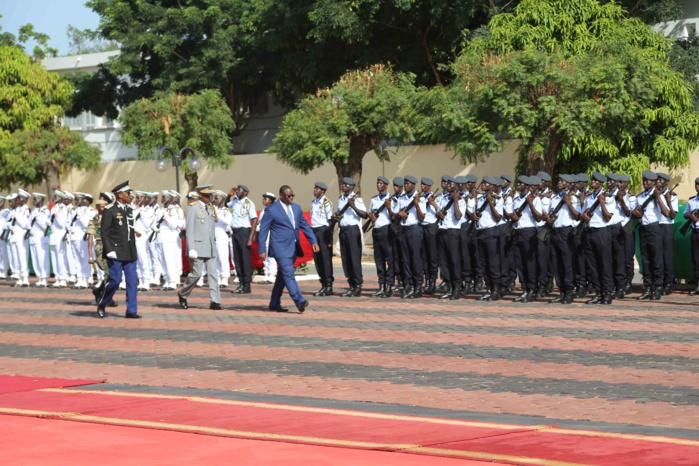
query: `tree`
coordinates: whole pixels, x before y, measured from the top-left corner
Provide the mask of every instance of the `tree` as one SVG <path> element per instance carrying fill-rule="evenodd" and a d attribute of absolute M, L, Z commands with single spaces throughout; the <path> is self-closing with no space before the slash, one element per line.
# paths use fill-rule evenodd
<path fill-rule="evenodd" d="M 302 173 L 306 173 L 329 162 L 335 166 L 338 181 L 347 175 L 357 181 L 357 192 L 361 191 L 362 162 L 365 155 L 373 150 L 380 159 L 388 159 L 389 154 L 383 145 L 383 141 L 405 139 L 407 129 L 401 122 L 400 115 L 408 103 L 414 90 L 413 76 L 394 73 L 389 66 L 376 65 L 364 70 L 349 72 L 330 88 L 321 89 L 301 101 L 298 107 L 285 116 L 280 130 L 268 152 L 276 153 L 276 157 Z"/>
<path fill-rule="evenodd" d="M 50 38 L 48 35 L 35 31 L 33 25 L 30 23 L 20 27 L 17 36 L 9 32 L 3 32 L 0 27 L 0 46 L 14 46 L 24 50 L 24 44 L 30 40 L 34 40 L 36 44 L 33 50 L 32 61 L 39 61 L 49 56 L 54 56 L 58 53 L 57 49 L 51 47 L 47 44 Z"/>
<path fill-rule="evenodd" d="M 69 54 L 73 55 L 111 51 L 118 50 L 118 44 L 113 41 L 108 41 L 102 40 L 98 33 L 89 29 L 81 30 L 69 24 L 66 31 L 69 39 Z"/>
<path fill-rule="evenodd" d="M 16 131 L 2 143 L 3 162 L 0 168 L 0 187 L 7 190 L 13 184 L 19 184 L 25 186 L 37 185 L 47 180 L 50 187 L 59 187 L 60 175 L 70 168 L 76 168 L 82 170 L 93 171 L 98 169 L 101 161 L 101 149 L 87 143 L 79 133 L 62 126 L 54 126 L 50 128 L 38 128 Z"/>
<path fill-rule="evenodd" d="M 699 143 L 699 115 L 693 109 L 691 87 L 666 63 L 670 43 L 636 19 L 627 19 L 620 7 L 612 3 L 602 5 L 593 0 L 571 0 L 563 3 L 550 0 L 523 0 L 512 14 L 495 15 L 489 24 L 489 35 L 472 40 L 454 64 L 455 82 L 448 90 L 424 90 L 416 100 L 414 117 L 415 133 L 423 140 L 442 139 L 465 161 L 476 161 L 502 145 L 503 134 L 520 140 L 517 171 L 531 173 L 542 169 L 550 172 L 605 171 L 624 171 L 635 176 L 654 162 L 673 168 L 688 164 L 688 153 Z"/>
<path fill-rule="evenodd" d="M 228 168 L 233 160 L 228 152 L 232 149 L 227 136 L 235 127 L 225 101 L 217 90 L 206 90 L 190 95 L 175 93 L 158 93 L 151 99 L 142 99 L 126 107 L 119 119 L 123 126 L 121 132 L 124 145 L 136 144 L 138 148 L 138 159 L 151 160 L 158 149 L 168 147 L 176 151 L 184 147 L 190 147 L 213 168 Z M 197 172 L 190 173 L 185 162 L 184 165 L 185 176 L 191 192 L 197 184 Z"/>

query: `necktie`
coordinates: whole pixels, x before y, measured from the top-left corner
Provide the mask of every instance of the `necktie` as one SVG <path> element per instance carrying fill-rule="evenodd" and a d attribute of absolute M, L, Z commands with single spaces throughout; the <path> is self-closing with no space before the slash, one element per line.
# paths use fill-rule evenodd
<path fill-rule="evenodd" d="M 294 219 L 290 204 L 289 206 L 288 204 L 286 207 L 286 208 L 289 219 L 293 227 L 295 227 Z"/>

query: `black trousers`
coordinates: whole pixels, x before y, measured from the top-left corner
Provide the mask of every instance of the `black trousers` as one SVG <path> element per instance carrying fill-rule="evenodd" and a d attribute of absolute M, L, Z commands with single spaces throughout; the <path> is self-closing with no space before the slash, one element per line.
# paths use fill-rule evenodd
<path fill-rule="evenodd" d="M 404 283 L 404 274 L 403 272 L 404 268 L 403 263 L 404 265 L 401 242 L 401 236 L 402 234 L 399 229 L 396 233 L 389 225 L 389 239 L 391 244 L 393 255 L 393 260 L 394 264 L 393 269 L 396 281 L 400 283 Z"/>
<path fill-rule="evenodd" d="M 587 228 L 584 228 L 582 233 L 578 236 L 573 235 L 574 252 L 573 257 L 573 261 L 576 284 L 581 285 L 588 283 L 590 280 L 587 271 L 587 265 L 586 258 L 587 254 L 586 249 L 586 236 Z M 574 232 L 576 227 L 573 227 Z"/>
<path fill-rule="evenodd" d="M 454 284 L 461 282 L 461 258 L 459 253 L 461 246 L 461 237 L 459 229 L 438 229 L 437 241 L 439 253 L 440 265 L 440 271 L 443 281 Z"/>
<path fill-rule="evenodd" d="M 536 255 L 537 273 L 536 281 L 539 285 L 544 285 L 548 282 L 549 276 L 549 250 L 550 234 L 546 241 L 537 241 L 536 249 L 537 249 Z"/>
<path fill-rule="evenodd" d="M 614 284 L 612 270 L 612 262 L 611 255 L 612 251 L 611 240 L 611 230 L 608 226 L 599 228 L 588 228 L 586 234 L 586 256 L 588 272 L 592 286 L 597 293 L 611 293 L 614 289 Z"/>
<path fill-rule="evenodd" d="M 517 268 L 521 271 L 522 277 L 522 286 L 525 291 L 532 291 L 536 289 L 537 282 L 536 269 L 536 265 L 537 243 L 540 242 L 537 237 L 537 229 L 534 227 L 519 229 L 514 230 L 511 237 L 513 244 L 514 257 L 517 264 Z"/>
<path fill-rule="evenodd" d="M 616 288 L 624 287 L 626 282 L 626 257 L 625 234 L 622 229 L 621 223 L 609 226 L 611 233 L 612 257 L 612 270 L 614 283 Z"/>
<path fill-rule="evenodd" d="M 699 282 L 699 229 L 692 228 L 691 237 L 691 254 L 694 267 L 694 275 L 698 284 Z"/>
<path fill-rule="evenodd" d="M 518 277 L 519 265 L 516 261 L 514 243 L 514 229 L 512 233 L 509 237 L 505 236 L 503 242 L 503 279 L 507 281 L 516 281 Z"/>
<path fill-rule="evenodd" d="M 411 226 L 405 226 L 401 227 L 402 250 L 404 263 L 403 271 L 406 283 L 416 287 L 422 285 L 423 273 L 423 263 L 422 232 L 419 225 L 413 225 Z"/>
<path fill-rule="evenodd" d="M 663 262 L 662 239 L 662 227 L 657 223 L 639 226 L 639 237 L 643 275 L 643 283 L 645 287 L 659 287 L 663 285 Z"/>
<path fill-rule="evenodd" d="M 332 261 L 332 232 L 328 226 L 312 228 L 320 250 L 316 253 L 314 253 L 314 261 L 316 270 L 320 278 L 320 283 L 324 286 L 332 286 L 334 279 Z"/>
<path fill-rule="evenodd" d="M 627 233 L 624 233 L 625 237 L 625 273 L 627 281 L 632 281 L 635 274 L 634 260 L 636 247 L 636 235 L 634 229 L 631 229 L 631 231 Z"/>
<path fill-rule="evenodd" d="M 361 260 L 362 246 L 359 226 L 355 225 L 353 226 L 340 227 L 339 238 L 343 269 L 345 275 L 349 283 L 350 287 L 355 287 L 363 284 L 363 278 Z"/>
<path fill-rule="evenodd" d="M 250 236 L 251 228 L 234 228 L 232 238 L 234 264 L 236 274 L 241 284 L 248 284 L 252 282 L 251 251 L 251 247 L 247 246 L 247 242 Z"/>
<path fill-rule="evenodd" d="M 420 225 L 422 233 L 423 259 L 423 274 L 426 281 L 438 279 L 439 269 L 439 254 L 437 244 L 437 231 L 434 227 L 437 225 Z M 433 235 L 430 230 L 434 231 Z"/>
<path fill-rule="evenodd" d="M 394 264 L 393 247 L 391 243 L 389 231 L 391 231 L 390 226 L 388 225 L 382 227 L 373 229 L 372 234 L 374 253 L 374 259 L 378 277 L 378 281 L 380 285 L 388 285 L 393 286 L 395 274 L 394 269 Z"/>
<path fill-rule="evenodd" d="M 661 224 L 662 236 L 663 266 L 663 285 L 672 284 L 674 280 L 674 239 L 675 231 L 674 224 Z"/>
<path fill-rule="evenodd" d="M 575 238 L 573 234 L 573 227 L 564 227 L 562 228 L 554 228 L 551 233 L 551 247 L 554 253 L 554 259 L 556 264 L 557 278 L 561 293 L 572 292 L 576 284 L 573 263 L 573 259 L 575 248 Z"/>
<path fill-rule="evenodd" d="M 462 224 L 459 230 L 459 247 L 458 252 L 460 261 L 461 279 L 465 284 L 469 284 L 475 277 L 473 267 L 473 265 L 477 259 L 472 254 L 472 246 L 475 246 L 475 241 L 476 231 L 474 227 L 473 233 L 469 235 L 467 232 L 466 224 Z M 457 280 L 456 276 L 453 280 Z"/>
<path fill-rule="evenodd" d="M 484 265 L 484 276 L 489 286 L 497 285 L 501 284 L 501 268 L 500 245 L 501 233 L 500 229 L 496 227 L 477 230 L 477 241 L 480 258 Z"/>
<path fill-rule="evenodd" d="M 499 244 L 500 248 L 501 270 L 501 286 L 508 286 L 510 279 L 510 267 L 512 262 L 510 256 L 506 255 L 506 244 L 509 238 L 506 235 L 506 225 L 503 224 L 496 227 L 500 230 L 500 239 Z"/>

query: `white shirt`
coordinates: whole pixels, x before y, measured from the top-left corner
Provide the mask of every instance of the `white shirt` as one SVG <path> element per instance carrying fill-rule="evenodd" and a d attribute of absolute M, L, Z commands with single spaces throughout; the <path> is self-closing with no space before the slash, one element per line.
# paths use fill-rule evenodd
<path fill-rule="evenodd" d="M 444 219 L 439 223 L 439 229 L 459 229 L 461 225 L 462 221 L 461 219 L 457 220 L 454 213 L 454 202 L 446 211 Z M 452 200 L 451 196 L 440 196 L 438 204 L 440 211 L 444 209 Z M 458 201 L 458 207 L 461 213 L 462 217 L 465 216 L 466 202 L 461 196 Z"/>
<path fill-rule="evenodd" d="M 496 226 L 500 223 L 495 221 L 490 206 L 486 206 L 480 215 L 480 220 L 476 226 L 479 230 L 491 228 Z M 504 203 L 502 198 L 494 200 L 495 211 L 502 216 Z M 483 204 L 486 203 L 486 194 L 480 194 L 477 199 L 476 210 L 480 209 Z"/>
<path fill-rule="evenodd" d="M 636 205 L 634 208 L 640 208 L 649 198 L 653 198 L 649 203 L 643 212 L 643 216 L 641 219 L 641 225 L 648 225 L 657 223 L 663 215 L 660 206 L 653 196 L 654 188 L 645 191 L 637 196 Z M 660 201 L 662 203 L 662 196 Z"/>
<path fill-rule="evenodd" d="M 344 213 L 339 223 L 340 227 L 354 226 L 358 226 L 361 221 L 361 217 L 356 213 L 352 207 L 348 207 Z M 366 208 L 363 202 L 363 200 L 355 195 L 354 200 L 355 206 L 358 210 L 362 211 L 366 211 Z M 348 200 L 348 196 L 343 194 L 338 201 L 338 213 L 347 204 Z M 351 196 L 355 193 L 350 193 Z"/>
<path fill-rule="evenodd" d="M 232 214 L 231 223 L 231 228 L 251 228 L 251 221 L 257 218 L 257 214 L 254 203 L 246 196 L 242 200 L 236 196 L 228 204 Z"/>
<path fill-rule="evenodd" d="M 388 209 L 384 207 L 381 211 L 376 217 L 376 222 L 374 222 L 374 228 L 380 228 L 389 225 L 391 222 Z M 369 210 L 373 213 L 384 205 L 385 201 L 388 197 L 387 193 L 382 194 L 378 194 L 371 198 Z"/>
<path fill-rule="evenodd" d="M 602 208 L 598 205 L 590 214 L 589 228 L 602 228 L 611 225 L 613 215 L 609 222 L 605 221 L 602 211 Z M 587 196 L 581 209 L 581 213 L 586 211 L 592 207 L 601 191 L 601 190 L 594 192 Z M 608 196 L 605 200 L 605 204 L 610 214 L 611 204 L 615 202 L 613 198 Z"/>
<path fill-rule="evenodd" d="M 310 213 L 311 219 L 311 227 L 314 228 L 328 226 L 333 214 L 333 205 L 324 195 L 319 198 L 315 198 L 311 203 Z"/>
<path fill-rule="evenodd" d="M 670 205 L 672 206 L 672 210 L 676 212 L 678 211 L 678 197 L 675 193 L 671 197 Z M 674 224 L 674 219 L 665 216 L 661 214 L 659 220 L 659 224 Z M 662 192 L 662 197 L 663 201 L 667 206 L 667 200 L 664 195 L 670 190 L 666 187 Z"/>
<path fill-rule="evenodd" d="M 418 224 L 418 220 L 416 208 L 413 206 L 406 210 L 407 218 L 401 221 L 401 226 L 412 226 Z M 415 196 L 420 195 L 415 189 L 412 192 L 401 197 L 398 204 L 398 210 L 403 210 L 404 209 L 414 202 Z"/>
<path fill-rule="evenodd" d="M 514 224 L 514 229 L 536 228 L 538 222 L 535 219 L 531 210 L 531 207 L 524 207 L 520 217 L 520 220 Z M 527 192 L 523 195 L 517 195 L 512 202 L 505 207 L 505 211 L 509 214 L 511 214 L 521 207 L 522 205 L 526 203 Z M 537 197 L 534 198 L 532 203 L 537 212 L 541 213 L 542 209 L 542 201 Z"/>
<path fill-rule="evenodd" d="M 563 204 L 557 213 L 557 216 L 553 224 L 555 228 L 571 227 L 576 226 L 580 222 L 575 220 L 569 208 L 563 202 L 563 198 L 564 192 L 561 192 L 552 198 L 548 213 L 552 214 L 561 202 Z M 578 212 L 580 203 L 578 196 L 571 195 L 571 204 Z"/>
<path fill-rule="evenodd" d="M 421 193 L 419 201 L 420 208 L 424 215 L 424 219 L 419 223 L 425 225 L 431 224 L 437 222 L 436 212 L 434 208 L 428 201 L 429 197 L 432 196 L 432 193 L 423 194 Z"/>
<path fill-rule="evenodd" d="M 690 198 L 687 203 L 685 207 L 684 213 L 684 217 L 688 219 L 689 214 L 699 209 L 699 196 L 695 196 Z M 692 226 L 693 230 L 699 228 L 699 222 L 695 222 Z"/>

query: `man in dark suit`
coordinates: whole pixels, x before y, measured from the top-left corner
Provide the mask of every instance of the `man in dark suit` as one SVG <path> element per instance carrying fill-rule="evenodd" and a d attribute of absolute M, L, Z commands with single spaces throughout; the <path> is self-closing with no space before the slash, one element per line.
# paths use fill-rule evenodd
<path fill-rule="evenodd" d="M 108 282 L 98 301 L 97 313 L 100 318 L 105 317 L 105 306 L 110 303 L 122 279 L 122 273 L 125 274 L 126 288 L 126 318 L 142 318 L 137 312 L 137 254 L 135 241 L 134 216 L 131 206 L 131 190 L 127 181 L 116 186 L 112 191 L 115 195 L 116 201 L 104 210 L 101 222 L 101 233 L 103 248 L 103 256 L 106 260 L 109 271 Z"/>
<path fill-rule="evenodd" d="M 314 234 L 303 214 L 301 207 L 293 202 L 294 195 L 292 190 L 289 186 L 285 185 L 280 188 L 279 201 L 268 206 L 262 219 L 258 236 L 258 251 L 260 259 L 264 261 L 268 254 L 277 260 L 278 271 L 268 309 L 280 312 L 285 312 L 289 310 L 281 306 L 281 298 L 284 287 L 288 289 L 290 295 L 300 313 L 303 313 L 309 302 L 304 298 L 300 291 L 294 276 L 294 262 L 297 257 L 304 256 L 301 248 L 299 230 L 303 230 L 305 236 L 311 243 L 314 254 L 320 251 Z M 266 245 L 269 236 L 269 246 Z"/>

